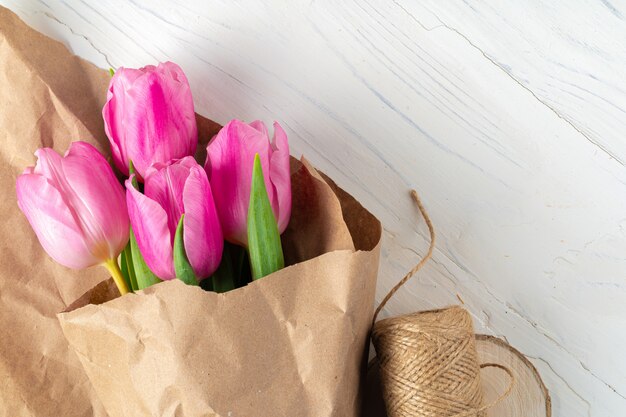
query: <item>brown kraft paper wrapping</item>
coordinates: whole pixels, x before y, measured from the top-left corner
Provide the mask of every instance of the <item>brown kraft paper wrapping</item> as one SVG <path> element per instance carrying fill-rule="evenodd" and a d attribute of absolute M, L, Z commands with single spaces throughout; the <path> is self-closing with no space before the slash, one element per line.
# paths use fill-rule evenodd
<path fill-rule="evenodd" d="M 66 337 L 78 355 L 110 417 L 135 416 L 317 416 L 358 416 L 360 411 L 359 389 L 373 307 L 381 231 L 380 223 L 351 197 L 335 188 L 337 194 L 315 170 L 304 161 L 302 167 L 294 163 L 293 188 L 294 213 L 284 237 L 286 257 L 295 264 L 242 288 L 223 294 L 212 293 L 174 281 L 162 283 L 142 291 L 99 304 L 79 305 L 106 301 L 112 284 L 103 284 L 59 316 Z M 358 220 L 345 223 L 344 217 Z"/>
<path fill-rule="evenodd" d="M 64 154 L 72 140 L 85 140 L 106 151 L 109 145 L 104 134 L 100 112 L 104 102 L 108 78 L 105 72 L 70 54 L 64 46 L 29 28 L 7 9 L 0 7 L 0 183 L 2 199 L 0 203 L 1 230 L 0 289 L 0 417 L 52 416 L 57 417 L 106 417 L 105 413 L 76 355 L 70 351 L 56 316 L 74 300 L 107 276 L 103 268 L 93 268 L 83 271 L 73 271 L 55 263 L 43 250 L 29 224 L 17 206 L 15 186 L 16 177 L 29 165 L 34 165 L 35 159 L 33 152 L 39 147 L 48 146 Z"/>
<path fill-rule="evenodd" d="M 34 150 L 45 145 L 64 154 L 72 140 L 86 140 L 108 155 L 108 142 L 104 134 L 101 112 L 109 79 L 108 73 L 72 55 L 64 46 L 29 28 L 11 12 L 0 6 L 0 171 L 4 200 L 0 202 L 3 254 L 0 264 L 0 417 L 44 416 L 87 417 L 125 416 L 254 416 L 273 415 L 357 416 L 359 377 L 372 312 L 381 230 L 379 222 L 329 179 L 297 161 L 293 161 L 294 210 L 291 225 L 283 236 L 286 262 L 292 266 L 244 288 L 225 294 L 213 294 L 175 282 L 163 283 L 136 294 L 112 300 L 116 294 L 101 267 L 77 272 L 58 265 L 45 254 L 15 200 L 15 179 L 26 166 L 35 164 Z M 200 161 L 207 141 L 220 127 L 213 122 L 198 116 Z M 61 312 L 65 331 L 78 356 L 68 345 L 55 314 Z M 99 306 L 85 304 L 101 301 L 106 303 Z"/>

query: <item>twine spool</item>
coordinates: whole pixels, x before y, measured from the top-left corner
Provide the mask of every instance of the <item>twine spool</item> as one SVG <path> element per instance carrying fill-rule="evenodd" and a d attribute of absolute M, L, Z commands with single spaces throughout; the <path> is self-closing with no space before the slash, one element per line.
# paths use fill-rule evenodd
<path fill-rule="evenodd" d="M 378 356 L 383 395 L 389 417 L 484 417 L 486 409 L 497 403 L 511 392 L 514 380 L 513 375 L 508 368 L 497 364 L 487 364 L 479 365 L 471 316 L 465 309 L 457 306 L 394 317 L 375 322 L 379 313 L 395 292 L 411 278 L 432 256 L 435 243 L 434 227 L 416 192 L 411 189 L 411 194 L 427 224 L 430 235 L 430 246 L 425 257 L 392 288 L 377 308 L 373 318 L 372 340 Z M 489 366 L 496 367 L 508 372 L 511 382 L 505 393 L 488 405 L 483 405 L 483 396 L 479 369 Z"/>
<path fill-rule="evenodd" d="M 485 416 L 482 411 L 476 411 L 481 408 L 483 398 L 480 380 L 480 372 L 471 317 L 462 307 L 450 307 L 445 309 L 421 312 L 382 320 L 375 325 L 372 336 L 379 360 L 384 399 L 389 417 L 438 417 Z"/>

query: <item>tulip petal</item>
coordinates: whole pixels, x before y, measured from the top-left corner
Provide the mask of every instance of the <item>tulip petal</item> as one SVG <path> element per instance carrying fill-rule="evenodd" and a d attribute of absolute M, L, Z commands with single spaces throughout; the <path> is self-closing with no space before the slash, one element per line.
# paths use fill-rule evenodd
<path fill-rule="evenodd" d="M 113 82 L 112 80 L 107 93 L 107 101 L 104 106 L 102 111 L 102 115 L 104 122 L 105 133 L 109 139 L 111 147 L 111 152 L 115 166 L 125 175 L 129 175 L 127 162 L 122 151 L 119 141 L 121 135 L 118 131 L 117 126 L 121 126 L 121 124 L 118 120 L 120 116 L 117 110 L 118 106 L 118 101 L 113 94 Z"/>
<path fill-rule="evenodd" d="M 125 91 L 127 105 L 125 119 L 126 151 L 135 164 L 138 172 L 143 176 L 148 167 L 154 162 L 164 162 L 194 154 L 197 146 L 197 129 L 191 93 L 188 85 L 176 82 L 157 72 L 148 72 L 136 80 L 132 89 Z"/>
<path fill-rule="evenodd" d="M 57 152 L 50 148 L 40 148 L 35 151 L 35 155 L 37 158 L 37 162 L 34 168 L 29 172 L 46 177 L 52 186 L 57 187 L 58 185 L 58 172 L 62 170 L 62 157 Z"/>
<path fill-rule="evenodd" d="M 249 125 L 255 129 L 264 137 L 269 138 L 269 134 L 266 126 L 264 122 L 259 120 L 252 121 Z"/>
<path fill-rule="evenodd" d="M 74 142 L 63 158 L 51 148 L 39 148 L 34 154 L 39 158 L 33 172 L 46 178 L 49 182 L 60 194 L 76 222 L 91 253 L 103 262 L 109 259 L 115 259 L 123 249 L 128 240 L 128 217 L 125 205 L 123 189 L 115 177 L 110 166 L 102 155 L 91 145 L 85 142 Z M 98 182 L 92 179 L 98 177 Z"/>
<path fill-rule="evenodd" d="M 147 66 L 140 69 L 120 68 L 112 78 L 107 93 L 107 101 L 102 112 L 105 123 L 105 131 L 110 140 L 114 163 L 124 174 L 128 175 L 128 161 L 133 161 L 140 176 L 145 178 L 146 170 L 155 162 L 165 162 L 194 154 L 197 146 L 198 138 L 192 95 L 187 79 L 179 66 L 170 62 L 156 66 Z"/>
<path fill-rule="evenodd" d="M 171 244 L 173 245 L 175 235 L 178 222 L 184 212 L 183 196 L 183 192 L 189 173 L 187 158 L 181 160 L 171 164 L 167 165 L 158 164 L 160 169 L 155 169 L 156 163 L 152 168 L 147 171 L 147 175 L 145 179 L 145 195 L 152 200 L 156 201 L 166 212 L 168 228 L 172 239 Z M 193 160 L 192 156 L 188 158 Z M 193 161 L 196 166 L 198 165 Z"/>
<path fill-rule="evenodd" d="M 131 179 L 126 181 L 128 211 L 132 227 L 136 237 L 138 245 L 146 263 L 157 276 L 162 279 L 171 279 L 175 278 L 175 274 L 173 266 L 172 240 L 168 226 L 167 215 L 164 209 L 155 201 L 142 194 L 132 186 Z"/>
<path fill-rule="evenodd" d="M 246 225 L 253 165 L 255 154 L 259 154 L 264 171 L 264 177 L 267 185 L 271 184 L 269 170 L 270 143 L 267 137 L 262 135 L 258 130 L 239 120 L 233 120 L 223 127 L 207 147 L 207 168 L 217 209 L 225 238 L 233 243 L 246 246 L 247 242 L 247 234 Z M 274 188 L 268 186 L 269 201 L 275 201 Z"/>
<path fill-rule="evenodd" d="M 45 251 L 57 262 L 69 268 L 81 269 L 101 263 L 103 261 L 93 255 L 83 239 L 83 235 L 74 218 L 73 214 L 66 204 L 61 194 L 45 177 L 34 174 L 25 174 L 18 177 L 16 186 L 18 204 L 30 223 Z"/>
<path fill-rule="evenodd" d="M 186 76 L 180 67 L 176 64 L 170 61 L 165 62 L 157 64 L 156 71 L 170 77 L 174 80 L 184 85 L 188 85 L 188 81 Z"/>
<path fill-rule="evenodd" d="M 292 200 L 290 166 L 290 158 L 288 141 L 286 133 L 276 121 L 274 124 L 274 137 L 272 141 L 272 145 L 273 151 L 270 162 L 270 179 L 275 191 L 274 194 L 277 200 L 277 207 L 273 206 L 275 215 L 277 219 L 279 232 L 282 234 L 288 225 L 291 213 Z"/>
<path fill-rule="evenodd" d="M 124 109 L 132 103 L 126 103 L 126 98 L 124 91 L 130 89 L 135 80 L 143 74 L 142 70 L 120 67 L 115 73 L 110 82 L 107 92 L 107 101 L 104 106 L 102 113 L 104 121 L 105 132 L 110 141 L 113 160 L 117 168 L 124 174 L 128 176 L 129 157 L 126 151 L 124 124 L 125 113 Z"/>
<path fill-rule="evenodd" d="M 179 159 L 165 162 L 156 162 L 151 165 L 146 171 L 146 178 L 157 173 L 159 171 L 168 167 L 172 165 L 179 165 L 188 169 L 188 170 L 199 165 L 196 161 L 193 156 L 189 156 Z"/>
<path fill-rule="evenodd" d="M 185 214 L 184 219 L 184 231 L 183 235 L 186 254 L 193 269 L 199 280 L 209 277 L 219 266 L 223 250 L 223 237 L 210 185 L 206 174 L 197 164 L 190 172 L 184 188 L 183 197 Z"/>
<path fill-rule="evenodd" d="M 124 189 L 115 176 L 110 165 L 99 151 L 91 145 L 85 142 L 78 141 L 72 143 L 64 158 L 62 164 L 65 182 L 68 187 L 68 198 L 71 198 L 72 204 L 80 212 L 84 211 L 89 215 L 81 215 L 82 227 L 86 234 L 92 238 L 95 245 L 102 241 L 107 243 L 107 259 L 115 259 L 127 244 L 129 237 L 129 221 L 126 204 Z"/>

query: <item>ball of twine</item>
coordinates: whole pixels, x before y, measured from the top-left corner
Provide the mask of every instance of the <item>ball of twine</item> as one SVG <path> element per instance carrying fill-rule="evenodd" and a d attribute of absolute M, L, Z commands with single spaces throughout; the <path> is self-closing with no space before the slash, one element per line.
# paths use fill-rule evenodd
<path fill-rule="evenodd" d="M 485 416 L 481 409 L 483 397 L 480 379 L 480 367 L 478 361 L 472 321 L 467 311 L 459 307 L 452 307 L 444 309 L 417 313 L 382 320 L 375 325 L 372 336 L 379 360 L 384 399 L 389 417 L 438 417 Z"/>
<path fill-rule="evenodd" d="M 479 365 L 471 316 L 465 309 L 457 306 L 405 315 L 386 319 L 376 322 L 379 313 L 389 300 L 432 256 L 435 244 L 435 234 L 433 225 L 415 190 L 411 190 L 411 194 L 427 224 L 430 235 L 430 244 L 427 254 L 388 293 L 377 308 L 373 318 L 372 340 L 378 356 L 383 395 L 389 417 L 484 417 L 486 409 L 496 404 L 511 392 L 514 381 L 513 373 L 507 367 L 497 364 L 485 364 Z M 487 405 L 483 405 L 483 395 L 479 370 L 484 367 L 496 367 L 506 372 L 510 378 L 509 387 L 499 398 Z"/>

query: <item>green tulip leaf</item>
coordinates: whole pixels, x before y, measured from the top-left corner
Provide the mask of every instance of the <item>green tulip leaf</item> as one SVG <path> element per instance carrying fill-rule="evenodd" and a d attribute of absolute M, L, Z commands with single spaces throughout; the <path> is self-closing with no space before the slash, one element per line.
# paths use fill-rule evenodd
<path fill-rule="evenodd" d="M 174 267 L 177 278 L 189 285 L 199 285 L 197 278 L 188 259 L 184 248 L 183 231 L 183 227 L 184 213 L 180 219 L 177 227 L 174 242 L 174 251 L 173 255 L 174 261 Z"/>
<path fill-rule="evenodd" d="M 140 190 L 139 187 L 139 185 L 136 174 L 136 171 L 133 163 L 131 159 L 129 162 L 129 177 L 132 177 L 131 182 L 132 185 L 135 189 Z M 134 176 L 132 175 L 135 174 Z"/>
<path fill-rule="evenodd" d="M 248 250 L 253 280 L 259 279 L 283 268 L 284 264 L 284 259 L 278 227 L 268 196 L 259 155 L 256 154 L 254 161 L 247 221 Z"/>
<path fill-rule="evenodd" d="M 131 227 L 130 235 L 131 257 L 132 267 L 135 277 L 135 283 L 131 285 L 136 285 L 138 290 L 144 289 L 161 281 L 148 267 L 139 249 L 135 235 Z"/>
<path fill-rule="evenodd" d="M 109 73 L 111 77 L 113 77 L 115 73 L 115 70 L 113 68 L 109 68 Z"/>
<path fill-rule="evenodd" d="M 132 291 L 126 260 L 125 253 L 125 248 L 120 254 L 118 260 L 118 262 L 122 276 L 128 288 Z"/>
<path fill-rule="evenodd" d="M 130 239 L 126 246 L 120 255 L 120 263 L 122 274 L 126 281 L 127 285 L 133 292 L 138 289 L 135 275 L 132 262 L 131 246 Z"/>
<path fill-rule="evenodd" d="M 129 277 L 130 284 L 133 292 L 139 290 L 136 275 L 135 269 L 132 256 L 132 249 L 130 239 L 125 250 L 126 254 L 125 255 Z M 130 232 L 133 233 L 131 228 Z"/>

